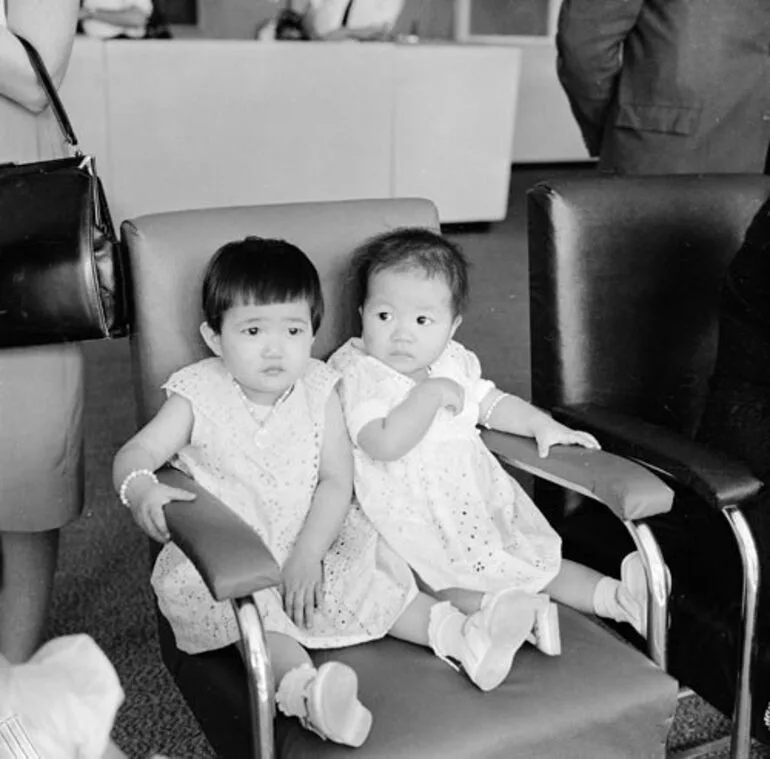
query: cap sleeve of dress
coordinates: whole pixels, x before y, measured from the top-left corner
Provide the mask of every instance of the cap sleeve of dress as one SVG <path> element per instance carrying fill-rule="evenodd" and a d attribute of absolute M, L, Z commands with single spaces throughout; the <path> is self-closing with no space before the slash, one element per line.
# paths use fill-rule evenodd
<path fill-rule="evenodd" d="M 169 397 L 172 393 L 182 396 L 191 403 L 195 415 L 202 414 L 220 424 L 229 425 L 234 423 L 233 417 L 238 415 L 242 411 L 237 390 L 230 374 L 220 359 L 213 357 L 199 361 L 181 369 L 171 375 L 162 387 Z"/>
<path fill-rule="evenodd" d="M 452 341 L 447 348 L 447 356 L 454 367 L 462 376 L 471 401 L 480 405 L 485 396 L 497 387 L 492 381 L 482 378 L 481 365 L 475 353 L 469 350 L 456 341 Z"/>
<path fill-rule="evenodd" d="M 340 392 L 345 419 L 352 441 L 356 444 L 360 430 L 373 420 L 385 417 L 391 410 L 387 397 L 387 376 L 378 374 L 376 364 L 356 348 L 353 341 L 349 341 L 336 352 L 329 360 L 330 364 L 341 373 Z"/>
<path fill-rule="evenodd" d="M 340 373 L 324 362 L 316 359 L 310 359 L 303 381 L 306 387 L 310 405 L 314 414 L 323 414 L 329 398 L 340 379 Z"/>

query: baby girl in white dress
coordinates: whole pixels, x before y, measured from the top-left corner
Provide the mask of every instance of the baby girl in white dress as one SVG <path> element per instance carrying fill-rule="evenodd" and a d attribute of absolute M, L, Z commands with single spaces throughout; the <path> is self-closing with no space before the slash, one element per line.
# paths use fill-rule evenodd
<path fill-rule="evenodd" d="M 316 670 L 306 648 L 341 648 L 390 635 L 432 648 L 439 657 L 457 659 L 471 680 L 484 691 L 495 687 L 508 675 L 515 651 L 530 630 L 533 621 L 518 613 L 523 602 L 518 594 L 493 594 L 473 615 L 464 614 L 448 602 L 419 591 L 409 566 L 384 542 L 356 504 L 352 505 L 353 467 L 351 448 L 336 387 L 338 373 L 311 357 L 311 348 L 324 311 L 318 272 L 303 251 L 284 241 L 251 237 L 222 246 L 210 262 L 203 281 L 201 335 L 214 356 L 178 371 L 165 383 L 168 398 L 155 417 L 117 452 L 113 472 L 116 489 L 140 526 L 155 540 L 169 541 L 162 507 L 170 501 L 194 498 L 189 492 L 160 484 L 154 471 L 170 460 L 236 512 L 261 536 L 281 568 L 282 585 L 254 594 L 267 634 L 268 649 L 276 682 L 278 708 L 324 738 L 358 747 L 369 734 L 373 715 L 358 701 L 356 673 L 348 666 L 332 660 Z M 151 579 L 162 613 L 169 619 L 179 648 L 193 654 L 238 642 L 238 631 L 231 605 L 214 601 L 192 564 L 175 545 L 168 543 L 159 554 Z"/>
<path fill-rule="evenodd" d="M 427 229 L 398 229 L 368 241 L 355 255 L 352 275 L 358 293 L 363 336 L 349 340 L 328 361 L 342 374 L 341 393 L 343 408 L 354 447 L 355 493 L 364 511 L 387 541 L 412 567 L 423 590 L 453 602 L 463 612 L 474 613 L 488 594 L 515 588 L 532 599 L 536 624 L 529 639 L 548 655 L 560 653 L 557 607 L 550 598 L 584 611 L 631 623 L 640 633 L 646 630 L 646 585 L 642 562 L 637 552 L 625 558 L 620 581 L 601 575 L 589 568 L 560 558 L 560 538 L 522 488 L 506 472 L 480 439 L 477 425 L 534 438 L 543 457 L 555 443 L 599 448 L 592 435 L 567 428 L 520 398 L 503 393 L 483 377 L 477 356 L 452 339 L 460 324 L 468 296 L 467 262 L 455 245 Z"/>

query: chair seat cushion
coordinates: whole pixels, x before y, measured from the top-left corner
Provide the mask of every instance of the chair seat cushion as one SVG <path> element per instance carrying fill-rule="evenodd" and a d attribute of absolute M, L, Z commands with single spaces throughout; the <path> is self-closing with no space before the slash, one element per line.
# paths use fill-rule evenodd
<path fill-rule="evenodd" d="M 560 610 L 563 655 L 549 658 L 527 644 L 517 655 L 512 671 L 502 687 L 486 694 L 423 648 L 389 638 L 377 642 L 341 650 L 315 652 L 317 664 L 333 658 L 351 665 L 359 675 L 360 699 L 373 712 L 374 724 L 367 742 L 354 753 L 361 759 L 404 757 L 467 757 L 489 759 L 515 756 L 542 757 L 662 757 L 677 698 L 677 683 L 646 657 L 589 618 L 563 606 Z M 349 757 L 351 749 L 326 742 L 300 727 L 297 721 L 279 717 L 276 732 L 279 758 Z"/>

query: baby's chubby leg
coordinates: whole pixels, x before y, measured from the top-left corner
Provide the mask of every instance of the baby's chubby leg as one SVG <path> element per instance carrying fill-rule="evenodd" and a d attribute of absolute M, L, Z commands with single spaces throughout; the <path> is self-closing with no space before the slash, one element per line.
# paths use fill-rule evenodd
<path fill-rule="evenodd" d="M 414 575 L 417 586 L 423 593 L 435 599 L 442 601 L 447 601 L 465 614 L 470 615 L 480 610 L 485 595 L 484 591 L 470 590 L 458 587 L 447 588 L 440 590 L 435 590 L 425 583 L 420 576 L 415 573 Z"/>
<path fill-rule="evenodd" d="M 438 591 L 427 591 L 437 598 L 444 601 L 448 601 L 460 610 L 466 614 L 472 614 L 480 610 L 485 594 L 483 591 L 469 590 L 461 588 L 448 588 Z"/>
<path fill-rule="evenodd" d="M 358 700 L 358 683 L 355 671 L 347 665 L 335 661 L 327 662 L 316 669 L 306 650 L 294 638 L 278 633 L 267 633 L 267 645 L 277 687 L 276 694 L 276 705 L 284 715 L 297 717 L 304 727 L 316 733 L 321 737 L 342 744 L 358 747 L 366 740 L 372 725 L 372 713 Z"/>
<path fill-rule="evenodd" d="M 594 609 L 594 597 L 595 589 L 604 575 L 591 568 L 563 558 L 559 572 L 544 590 L 555 600 L 585 613 L 596 613 Z"/>

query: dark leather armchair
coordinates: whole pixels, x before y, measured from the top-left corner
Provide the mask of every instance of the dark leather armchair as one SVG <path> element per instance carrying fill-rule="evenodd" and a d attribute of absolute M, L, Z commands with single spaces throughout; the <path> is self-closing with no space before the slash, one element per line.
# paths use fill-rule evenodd
<path fill-rule="evenodd" d="M 562 656 L 548 658 L 529 645 L 520 651 L 507 681 L 494 692 L 482 693 L 426 650 L 391 638 L 334 652 L 315 652 L 317 662 L 333 656 L 353 666 L 359 675 L 361 697 L 375 715 L 370 739 L 355 753 L 361 757 L 563 757 L 662 757 L 676 701 L 677 683 L 645 656 L 587 616 L 561 608 Z M 202 318 L 198 295 L 201 272 L 212 253 L 224 242 L 250 234 L 287 238 L 308 252 L 319 268 L 327 302 L 327 316 L 314 344 L 317 356 L 324 357 L 352 332 L 352 316 L 343 285 L 349 252 L 364 239 L 392 227 L 411 225 L 439 228 L 435 208 L 425 200 L 391 200 L 284 205 L 204 210 L 146 216 L 123 224 L 122 234 L 129 253 L 133 287 L 134 322 L 131 338 L 139 423 L 146 421 L 162 403 L 161 383 L 176 369 L 206 354 L 197 332 Z M 273 686 L 259 619 L 251 594 L 278 583 L 280 571 L 259 538 L 232 513 L 187 480 L 183 487 L 199 492 L 196 502 L 169 505 L 166 511 L 172 537 L 194 561 L 216 599 L 233 601 L 242 633 L 246 667 L 235 646 L 195 656 L 178 651 L 166 621 L 158 614 L 162 658 L 218 755 L 240 759 L 247 756 L 317 757 L 348 756 L 351 749 L 323 741 L 291 720 L 273 716 Z M 672 501 L 671 490 L 643 467 L 607 453 L 570 448 L 555 449 L 546 460 L 539 459 L 532 441 L 490 433 L 486 440 L 504 460 L 573 487 L 608 505 L 613 512 L 629 520 L 667 511 Z M 162 476 L 181 485 L 183 475 L 169 470 Z"/>
<path fill-rule="evenodd" d="M 762 483 L 740 462 L 694 440 L 714 363 L 721 284 L 726 267 L 740 246 L 751 219 L 770 194 L 770 177 L 723 176 L 595 177 L 542 182 L 528 192 L 532 378 L 532 401 L 567 423 L 596 433 L 605 449 L 645 464 L 669 482 L 677 494 L 672 512 L 642 521 L 660 545 L 673 579 L 663 663 L 673 675 L 733 719 L 732 756 L 748 757 L 751 730 L 766 743 L 770 737 L 762 716 L 770 694 L 770 657 L 755 639 L 760 559 L 745 513 L 755 506 Z M 589 505 L 537 484 L 535 498 L 565 538 L 565 555 L 611 573 L 633 544 L 618 524 Z"/>

